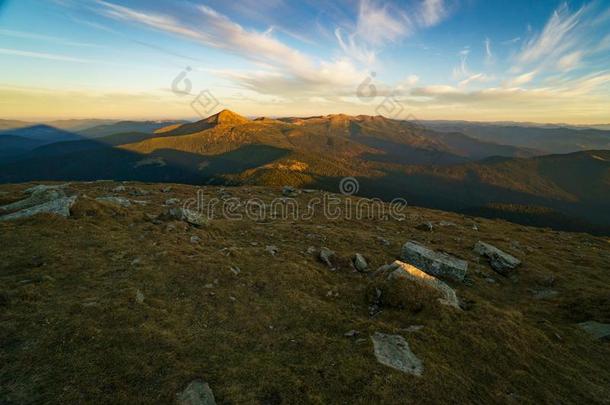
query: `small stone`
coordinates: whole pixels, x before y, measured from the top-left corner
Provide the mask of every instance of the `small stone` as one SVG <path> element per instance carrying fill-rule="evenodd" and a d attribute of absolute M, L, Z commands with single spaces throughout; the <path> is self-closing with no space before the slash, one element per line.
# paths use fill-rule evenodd
<path fill-rule="evenodd" d="M 138 289 L 136 292 L 136 302 L 140 304 L 143 304 L 145 299 L 144 294 Z"/>
<path fill-rule="evenodd" d="M 235 266 L 231 266 L 230 269 L 231 272 L 235 275 L 239 275 L 241 273 L 241 269 L 239 267 Z"/>
<path fill-rule="evenodd" d="M 191 235 L 190 241 L 191 243 L 196 244 L 200 242 L 201 240 L 202 239 L 197 236 L 193 235 L 192 237 Z"/>
<path fill-rule="evenodd" d="M 350 330 L 344 334 L 345 337 L 349 337 L 350 338 L 358 336 L 360 333 L 359 331 L 355 330 Z"/>
<path fill-rule="evenodd" d="M 275 245 L 268 245 L 267 247 L 266 245 L 265 251 L 273 256 L 275 256 L 278 254 L 279 250 Z"/>
<path fill-rule="evenodd" d="M 126 190 L 126 187 L 121 185 L 122 186 L 119 186 L 115 187 L 112 191 L 116 193 L 123 192 L 127 191 Z"/>
<path fill-rule="evenodd" d="M 331 268 L 333 268 L 332 260 L 333 260 L 335 256 L 335 252 L 325 247 L 322 247 L 319 252 L 319 256 L 318 256 L 320 260 Z"/>
<path fill-rule="evenodd" d="M 168 193 L 172 191 L 172 187 L 168 187 L 170 186 L 163 188 L 161 190 L 162 193 Z"/>
<path fill-rule="evenodd" d="M 412 325 L 408 327 L 400 330 L 410 333 L 418 332 L 425 327 L 422 325 Z"/>
<path fill-rule="evenodd" d="M 171 198 L 165 201 L 165 205 L 169 206 L 176 205 L 180 203 L 180 199 L 176 198 Z"/>
<path fill-rule="evenodd" d="M 315 247 L 311 246 L 309 246 L 306 252 L 311 255 L 316 253 L 316 251 L 317 251 Z"/>
<path fill-rule="evenodd" d="M 382 237 L 377 237 L 377 239 L 378 243 L 384 246 L 388 246 L 392 243 L 386 239 Z"/>
<path fill-rule="evenodd" d="M 200 379 L 192 381 L 182 392 L 177 394 L 176 401 L 178 405 L 215 405 L 216 403 L 213 392 L 207 383 Z"/>
<path fill-rule="evenodd" d="M 445 220 L 441 221 L 437 224 L 441 227 L 455 227 L 458 226 L 454 223 L 449 221 L 443 221 Z"/>
<path fill-rule="evenodd" d="M 359 253 L 357 253 L 354 258 L 353 261 L 354 266 L 358 271 L 362 272 L 366 272 L 368 269 L 368 264 L 365 258 Z"/>

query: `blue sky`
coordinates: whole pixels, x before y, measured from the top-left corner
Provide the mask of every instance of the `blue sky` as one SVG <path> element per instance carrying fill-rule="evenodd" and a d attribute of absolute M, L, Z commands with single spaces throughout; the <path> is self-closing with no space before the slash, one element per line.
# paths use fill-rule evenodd
<path fill-rule="evenodd" d="M 127 0 L 0 0 L 0 118 L 39 120 L 61 118 L 105 118 L 138 119 L 197 118 L 190 103 L 204 90 L 218 102 L 217 108 L 230 108 L 246 116 L 311 115 L 337 113 L 377 115 L 381 103 L 390 99 L 401 106 L 401 115 L 427 119 L 501 120 L 582 123 L 610 123 L 610 1 L 580 1 L 409 0 L 399 1 L 357 0 L 325 1 L 321 0 L 161 1 Z M 171 90 L 177 76 L 190 82 L 189 94 Z"/>

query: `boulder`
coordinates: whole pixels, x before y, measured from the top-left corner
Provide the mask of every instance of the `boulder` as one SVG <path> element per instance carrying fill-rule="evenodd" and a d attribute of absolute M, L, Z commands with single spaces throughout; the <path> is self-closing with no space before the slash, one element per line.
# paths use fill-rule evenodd
<path fill-rule="evenodd" d="M 604 341 L 610 341 L 610 324 L 601 323 L 594 321 L 589 321 L 581 323 L 577 325 L 596 339 Z"/>
<path fill-rule="evenodd" d="M 407 262 L 421 269 L 427 273 L 436 277 L 451 278 L 459 281 L 463 281 L 466 275 L 468 266 L 468 262 L 444 253 L 434 251 L 414 241 L 408 241 L 402 248 L 401 258 Z"/>
<path fill-rule="evenodd" d="M 176 403 L 179 405 L 215 405 L 216 403 L 213 393 L 208 383 L 198 379 L 193 381 L 181 392 L 176 395 Z"/>
<path fill-rule="evenodd" d="M 429 287 L 439 292 L 443 296 L 438 300 L 442 304 L 456 308 L 460 310 L 459 301 L 455 292 L 452 288 L 442 281 L 433 276 L 432 276 L 409 264 L 398 261 L 395 261 L 391 264 L 380 267 L 375 274 L 384 276 L 389 280 L 407 279 L 421 285 Z"/>
<path fill-rule="evenodd" d="M 366 260 L 360 253 L 356 253 L 353 260 L 354 267 L 359 271 L 362 272 L 366 272 L 368 269 L 368 264 Z"/>
<path fill-rule="evenodd" d="M 405 339 L 399 335 L 390 335 L 377 332 L 371 337 L 374 348 L 374 353 L 376 358 L 379 363 L 403 372 L 417 376 L 422 376 L 424 368 L 421 360 L 414 355 Z"/>
<path fill-rule="evenodd" d="M 70 217 L 70 209 L 77 199 L 76 195 L 71 197 L 66 197 L 60 198 L 29 208 L 0 217 L 0 221 L 7 221 L 30 217 L 38 214 L 45 213 L 60 215 L 66 217 Z"/>
<path fill-rule="evenodd" d="M 62 189 L 56 188 L 38 186 L 33 188 L 26 190 L 26 194 L 30 194 L 28 198 L 0 207 L 0 212 L 9 212 L 21 210 L 33 207 L 51 201 L 61 198 L 66 196 Z"/>
<path fill-rule="evenodd" d="M 507 275 L 513 270 L 521 264 L 521 261 L 509 254 L 504 252 L 497 248 L 491 245 L 481 241 L 480 241 L 475 244 L 474 250 L 476 253 L 489 259 L 491 267 L 500 274 Z"/>

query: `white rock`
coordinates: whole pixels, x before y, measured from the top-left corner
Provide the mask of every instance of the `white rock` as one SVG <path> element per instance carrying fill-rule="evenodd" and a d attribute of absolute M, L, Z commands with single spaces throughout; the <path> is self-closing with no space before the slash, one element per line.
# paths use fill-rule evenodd
<path fill-rule="evenodd" d="M 468 267 L 467 262 L 444 253 L 434 251 L 414 241 L 408 241 L 402 248 L 401 258 L 407 262 L 421 269 L 431 275 L 438 277 L 448 277 L 459 281 L 463 281 L 466 275 Z"/>
<path fill-rule="evenodd" d="M 65 217 L 70 217 L 70 209 L 77 199 L 76 195 L 71 197 L 65 197 L 57 199 L 29 208 L 0 217 L 0 221 L 7 221 L 30 217 L 39 214 L 46 213 L 58 215 Z"/>
<path fill-rule="evenodd" d="M 382 364 L 393 368 L 408 374 L 418 376 L 422 376 L 424 369 L 422 361 L 411 351 L 409 345 L 403 337 L 398 335 L 390 335 L 377 332 L 371 337 L 374 347 L 374 353 L 378 362 Z"/>
<path fill-rule="evenodd" d="M 29 208 L 54 200 L 61 198 L 66 196 L 62 189 L 38 186 L 31 189 L 27 192 L 31 196 L 22 200 L 0 207 L 0 212 L 4 211 L 5 212 L 21 210 Z"/>

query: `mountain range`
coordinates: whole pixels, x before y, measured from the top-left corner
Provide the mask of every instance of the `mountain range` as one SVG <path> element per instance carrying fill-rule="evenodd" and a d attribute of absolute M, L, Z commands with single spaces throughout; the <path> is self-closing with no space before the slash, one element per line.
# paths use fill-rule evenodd
<path fill-rule="evenodd" d="M 6 130 L 0 135 L 0 182 L 19 182 L 35 180 L 91 180 L 106 179 L 197 184 L 261 185 L 313 187 L 336 191 L 340 180 L 345 177 L 357 177 L 360 195 L 388 200 L 400 196 L 412 204 L 476 215 L 500 217 L 532 225 L 607 233 L 610 225 L 610 132 L 590 129 L 508 126 L 496 124 L 400 121 L 377 116 L 350 116 L 341 114 L 311 117 L 265 118 L 249 119 L 227 110 L 196 122 L 106 122 L 87 128 L 80 127 L 72 131 L 47 125 L 29 126 Z"/>

